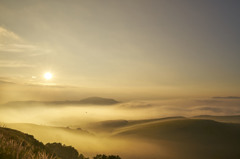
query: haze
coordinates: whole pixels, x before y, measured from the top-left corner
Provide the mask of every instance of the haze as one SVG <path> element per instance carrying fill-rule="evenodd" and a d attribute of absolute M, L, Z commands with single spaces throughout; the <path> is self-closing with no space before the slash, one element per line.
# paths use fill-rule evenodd
<path fill-rule="evenodd" d="M 1 0 L 0 16 L 1 24 L 0 34 L 1 48 L 1 59 L 0 64 L 1 80 L 25 85 L 19 90 L 15 87 L 14 100 L 22 91 L 31 92 L 24 95 L 26 99 L 40 99 L 49 97 L 49 95 L 39 94 L 40 88 L 32 88 L 33 86 L 54 85 L 67 87 L 74 98 L 79 98 L 75 95 L 75 90 L 70 86 L 83 87 L 85 91 L 102 96 L 99 92 L 107 93 L 112 92 L 120 95 L 130 91 L 131 95 L 125 95 L 125 97 L 144 96 L 150 97 L 175 96 L 218 96 L 239 95 L 239 47 L 238 43 L 239 39 L 239 3 L 235 1 L 203 1 L 199 2 L 187 1 L 130 1 L 52 1 L 48 2 L 23 0 L 22 2 Z M 55 75 L 51 82 L 43 80 L 43 74 L 49 71 Z M 10 92 L 1 91 L 2 100 L 12 100 Z M 61 98 L 57 92 L 50 98 Z M 56 91 L 67 93 L 65 88 Z M 77 88 L 82 92 L 82 88 Z"/>
<path fill-rule="evenodd" d="M 152 159 L 167 158 L 171 159 L 192 158 L 219 158 L 221 153 L 223 157 L 229 158 L 240 157 L 236 150 L 240 145 L 235 143 L 234 137 L 239 135 L 240 113 L 240 30 L 240 1 L 232 0 L 201 0 L 197 1 L 187 0 L 100 0 L 73 0 L 69 1 L 61 0 L 42 1 L 38 0 L 0 0 L 0 122 L 8 127 L 31 134 L 42 142 L 61 142 L 65 144 L 74 146 L 77 150 L 91 157 L 98 153 L 117 154 L 126 159 L 135 158 Z M 210 135 L 226 131 L 229 136 Z M 210 140 L 223 142 L 219 146 L 214 142 Z M 146 151 L 139 152 L 139 148 Z M 206 143 L 211 145 L 205 148 Z M 207 131 L 210 126 L 212 131 Z M 82 130 L 88 134 L 81 133 Z"/>

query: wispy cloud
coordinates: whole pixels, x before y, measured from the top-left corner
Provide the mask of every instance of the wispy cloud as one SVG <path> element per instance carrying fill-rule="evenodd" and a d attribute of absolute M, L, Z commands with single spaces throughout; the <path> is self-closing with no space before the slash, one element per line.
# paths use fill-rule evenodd
<path fill-rule="evenodd" d="M 23 52 L 28 53 L 30 52 L 37 51 L 37 47 L 32 45 L 20 44 L 0 44 L 0 51 L 7 52 L 16 52 L 14 53 L 20 52 L 18 53 Z"/>
<path fill-rule="evenodd" d="M 6 78 L 5 80 L 1 79 L 1 76 L 0 79 L 0 86 L 4 84 L 15 84 L 15 83 L 7 81 L 6 82 Z"/>
<path fill-rule="evenodd" d="M 15 41 L 22 41 L 22 39 L 17 35 L 15 33 L 8 30 L 2 27 L 0 27 L 0 38 L 1 44 L 2 42 L 7 43 Z"/>
<path fill-rule="evenodd" d="M 14 68 L 27 67 L 34 67 L 34 65 L 28 64 L 24 62 L 19 61 L 7 60 L 0 60 L 0 67 L 10 68 Z"/>
<path fill-rule="evenodd" d="M 31 55 L 37 55 L 49 53 L 51 52 L 51 50 L 46 48 L 41 47 L 37 45 L 32 44 L 26 41 L 13 32 L 2 27 L 0 27 L 0 54 L 1 52 L 14 53 L 23 53 Z"/>
<path fill-rule="evenodd" d="M 209 112 L 220 113 L 225 111 L 221 108 L 213 107 L 201 107 L 194 109 L 196 110 L 209 111 Z"/>

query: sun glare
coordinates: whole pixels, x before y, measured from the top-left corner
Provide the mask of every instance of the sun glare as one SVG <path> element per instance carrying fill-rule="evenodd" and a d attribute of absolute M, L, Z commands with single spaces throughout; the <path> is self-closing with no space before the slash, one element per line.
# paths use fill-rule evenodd
<path fill-rule="evenodd" d="M 50 72 L 46 72 L 44 75 L 44 77 L 46 80 L 50 80 L 52 78 L 52 74 Z"/>

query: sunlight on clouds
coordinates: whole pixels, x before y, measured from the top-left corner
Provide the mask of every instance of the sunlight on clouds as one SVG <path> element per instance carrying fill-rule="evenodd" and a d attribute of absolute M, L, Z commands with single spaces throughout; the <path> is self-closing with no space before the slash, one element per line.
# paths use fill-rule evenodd
<path fill-rule="evenodd" d="M 0 27 L 0 42 L 3 43 L 7 43 L 15 40 L 18 41 L 22 41 L 22 40 L 19 36 L 12 32 L 2 27 Z"/>
<path fill-rule="evenodd" d="M 21 53 L 25 53 L 32 55 L 36 55 L 50 53 L 51 51 L 51 49 L 45 48 L 44 47 L 35 45 L 28 42 L 23 39 L 13 32 L 10 31 L 2 27 L 0 27 L 0 52 L 4 52 Z"/>
<path fill-rule="evenodd" d="M 7 67 L 12 68 L 27 67 L 34 67 L 34 65 L 28 64 L 24 62 L 20 61 L 12 60 L 13 61 L 9 60 L 0 60 L 0 67 L 2 67 L 6 68 Z"/>

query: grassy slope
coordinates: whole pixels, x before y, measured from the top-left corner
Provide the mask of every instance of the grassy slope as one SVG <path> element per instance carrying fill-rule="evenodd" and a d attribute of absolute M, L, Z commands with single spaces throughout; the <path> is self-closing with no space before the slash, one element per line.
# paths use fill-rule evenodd
<path fill-rule="evenodd" d="M 170 152 L 173 152 L 173 157 L 170 159 L 203 159 L 201 158 L 210 159 L 224 159 L 228 158 L 235 159 L 240 159 L 240 124 L 226 123 L 217 122 L 212 120 L 193 119 L 183 118 L 174 118 L 176 119 L 152 120 L 130 121 L 123 120 L 115 121 L 109 121 L 103 125 L 105 128 L 114 127 L 113 131 L 114 133 L 113 137 L 120 138 L 124 140 L 135 141 L 140 141 L 140 142 L 144 140 L 150 143 L 153 143 L 160 146 L 163 146 L 170 150 Z M 71 129 L 63 128 L 57 128 L 56 133 L 58 130 L 65 131 L 76 131 Z M 34 127 L 29 124 L 29 129 Z M 154 157 L 148 156 L 149 159 Z M 43 131 L 47 131 L 48 127 L 47 128 Z"/>
<path fill-rule="evenodd" d="M 136 125 L 119 129 L 114 135 L 115 137 L 126 138 L 135 138 L 149 140 L 161 144 L 161 141 L 169 141 L 175 143 L 176 149 L 175 153 L 179 155 L 174 158 L 188 158 L 223 159 L 228 158 L 235 159 L 240 158 L 240 124 L 222 123 L 210 120 L 192 119 L 177 119 L 179 120 L 163 121 L 158 121 Z M 170 146 L 174 148 L 173 144 Z"/>
<path fill-rule="evenodd" d="M 32 135 L 25 134 L 19 131 L 7 128 L 0 128 L 0 159 L 4 159 L 6 158 L 10 159 L 17 158 L 25 158 L 46 159 L 55 158 L 50 151 L 46 148 L 44 144 L 35 139 Z"/>
<path fill-rule="evenodd" d="M 132 126 L 119 129 L 116 135 L 131 135 L 157 139 L 163 139 L 167 138 L 175 140 L 175 139 L 179 139 L 183 138 L 184 139 L 183 135 L 190 139 L 196 140 L 195 137 L 209 137 L 213 138 L 228 137 L 228 139 L 230 139 L 235 136 L 240 134 L 240 124 L 238 124 L 222 123 L 210 120 L 192 119 L 177 119 L 179 120 L 161 121 L 156 121 L 148 123 L 140 124 Z"/>
<path fill-rule="evenodd" d="M 31 135 L 20 132 L 20 131 L 8 128 L 0 127 L 0 159 L 88 159 L 90 158 L 86 158 L 81 154 L 79 154 L 77 150 L 71 146 L 62 145 L 61 143 L 48 143 L 45 145 L 37 140 Z M 109 156 L 103 155 L 99 155 L 99 154 L 96 156 L 101 157 L 106 157 L 103 159 L 122 159 L 118 156 L 110 155 Z"/>

